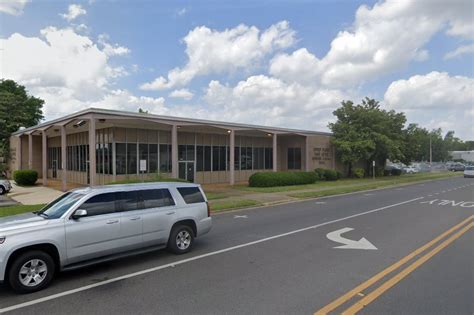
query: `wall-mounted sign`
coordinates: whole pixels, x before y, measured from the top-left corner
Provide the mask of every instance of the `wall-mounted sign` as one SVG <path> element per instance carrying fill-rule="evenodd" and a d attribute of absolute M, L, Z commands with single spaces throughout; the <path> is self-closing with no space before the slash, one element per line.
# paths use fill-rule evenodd
<path fill-rule="evenodd" d="M 313 149 L 313 155 L 312 160 L 315 161 L 316 161 L 320 164 L 326 164 L 326 162 L 331 162 L 333 158 L 331 149 L 328 147 L 316 147 L 314 148 Z"/>
<path fill-rule="evenodd" d="M 140 172 L 146 172 L 147 170 L 147 160 L 140 160 L 139 167 Z"/>

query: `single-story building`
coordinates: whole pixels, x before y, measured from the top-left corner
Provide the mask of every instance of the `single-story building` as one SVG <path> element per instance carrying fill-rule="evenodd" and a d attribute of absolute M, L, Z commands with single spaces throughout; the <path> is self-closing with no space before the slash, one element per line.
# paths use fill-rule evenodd
<path fill-rule="evenodd" d="M 215 183 L 233 183 L 247 180 L 254 173 L 258 171 L 312 170 L 318 167 L 336 169 L 336 161 L 330 133 L 186 118 L 173 117 L 143 113 L 135 113 L 94 108 L 90 108 L 13 133 L 10 140 L 11 157 L 9 162 L 10 170 L 35 169 L 45 185 L 49 179 L 61 180 L 64 190 L 69 182 L 84 185 L 98 185 L 121 180 L 160 175 L 204 184 Z"/>

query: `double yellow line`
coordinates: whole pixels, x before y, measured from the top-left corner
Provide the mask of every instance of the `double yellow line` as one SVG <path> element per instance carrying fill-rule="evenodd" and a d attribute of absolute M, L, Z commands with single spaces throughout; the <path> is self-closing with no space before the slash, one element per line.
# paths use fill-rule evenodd
<path fill-rule="evenodd" d="M 474 214 L 443 233 L 387 268 L 335 300 L 317 311 L 315 315 L 327 314 L 335 310 L 351 300 L 356 296 L 363 296 L 358 300 L 340 313 L 345 314 L 355 314 L 363 308 L 368 305 L 416 269 L 472 228 L 474 227 Z M 442 242 L 409 265 L 392 277 L 384 282 L 365 296 L 363 291 L 369 288 L 385 277 L 413 259 L 428 250 L 441 240 Z"/>

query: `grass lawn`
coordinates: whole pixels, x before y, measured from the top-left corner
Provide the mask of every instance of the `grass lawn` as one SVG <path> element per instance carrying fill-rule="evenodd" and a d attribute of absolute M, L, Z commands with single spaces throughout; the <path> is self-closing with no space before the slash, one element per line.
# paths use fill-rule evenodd
<path fill-rule="evenodd" d="M 374 180 L 367 179 L 361 180 L 353 180 L 358 182 L 357 184 L 349 185 L 344 184 L 344 181 L 340 181 L 340 186 L 330 186 L 326 189 L 296 193 L 289 194 L 289 196 L 297 198 L 313 198 L 346 193 L 381 188 L 391 186 L 395 186 L 417 182 L 453 177 L 461 175 L 458 173 L 450 173 L 447 172 L 443 173 L 429 173 L 404 175 L 397 177 L 393 176 Z"/>
<path fill-rule="evenodd" d="M 430 173 L 408 174 L 396 176 L 379 177 L 375 179 L 369 178 L 357 179 L 353 178 L 349 179 L 343 179 L 336 181 L 319 181 L 313 184 L 288 186 L 270 187 L 250 187 L 246 185 L 236 185 L 235 188 L 244 191 L 264 193 L 270 193 L 303 190 L 309 190 L 313 189 L 318 190 L 334 188 L 339 188 L 342 186 L 359 186 L 379 184 L 383 186 L 393 185 L 412 182 L 445 178 L 462 175 L 461 173 L 447 172 L 443 172 L 441 173 Z M 370 189 L 369 187 L 364 189 Z"/>
<path fill-rule="evenodd" d="M 248 207 L 257 206 L 261 204 L 257 201 L 248 199 L 244 199 L 242 200 L 229 200 L 214 202 L 210 202 L 211 211 L 213 212 L 217 212 L 225 210 L 240 208 L 244 208 Z"/>
<path fill-rule="evenodd" d="M 43 204 L 37 204 L 35 205 L 16 205 L 12 206 L 0 207 L 0 217 L 3 217 L 27 212 L 31 212 L 39 210 L 45 205 Z"/>

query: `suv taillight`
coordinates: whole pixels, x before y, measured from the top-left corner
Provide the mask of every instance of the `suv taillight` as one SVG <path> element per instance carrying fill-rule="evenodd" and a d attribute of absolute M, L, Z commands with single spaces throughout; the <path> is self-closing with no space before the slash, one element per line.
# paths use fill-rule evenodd
<path fill-rule="evenodd" d="M 206 202 L 207 208 L 207 212 L 209 218 L 211 215 L 211 209 L 209 203 L 210 202 Z"/>

